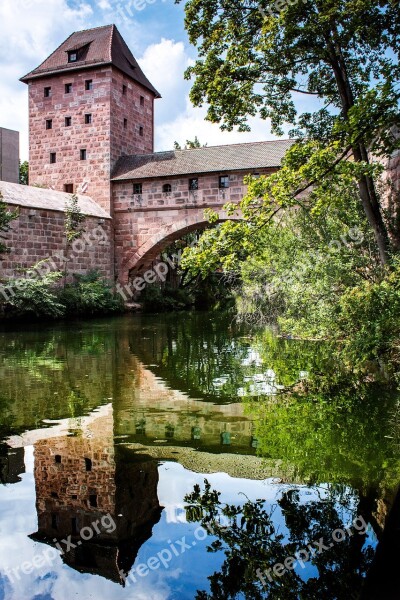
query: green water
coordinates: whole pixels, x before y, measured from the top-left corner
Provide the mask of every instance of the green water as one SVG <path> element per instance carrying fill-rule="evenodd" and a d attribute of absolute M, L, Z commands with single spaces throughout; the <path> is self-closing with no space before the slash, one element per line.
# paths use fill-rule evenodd
<path fill-rule="evenodd" d="M 344 375 L 325 344 L 280 339 L 270 329 L 256 330 L 237 323 L 225 315 L 186 313 L 18 328 L 0 331 L 0 460 L 2 485 L 0 489 L 0 598 L 57 600 L 68 597 L 181 599 L 192 598 L 397 598 L 387 558 L 399 545 L 391 523 L 397 512 L 395 498 L 400 475 L 398 405 L 398 392 L 386 382 Z M 60 539 L 79 539 L 79 529 L 109 514 L 116 530 L 96 532 L 93 538 L 61 554 Z M 272 568 L 308 547 L 314 549 L 304 561 L 278 575 Z M 52 559 L 24 574 L 21 563 L 31 564 L 47 548 L 53 549 L 59 544 Z M 358 519 L 363 530 L 354 529 L 338 542 L 331 534 Z M 171 559 L 153 569 L 147 565 L 160 554 Z M 181 553 L 174 541 L 192 540 Z M 322 536 L 327 548 L 316 552 Z M 256 576 L 271 568 L 270 576 Z M 215 526 L 223 518 L 226 528 Z M 207 492 L 205 478 L 212 486 Z"/>

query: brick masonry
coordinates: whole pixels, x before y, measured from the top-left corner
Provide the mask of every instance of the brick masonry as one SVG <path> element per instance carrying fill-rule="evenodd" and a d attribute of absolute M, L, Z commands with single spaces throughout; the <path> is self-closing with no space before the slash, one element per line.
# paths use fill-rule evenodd
<path fill-rule="evenodd" d="M 142 182 L 142 195 L 134 194 L 133 182 L 113 182 L 113 199 L 115 231 L 115 244 L 118 249 L 116 256 L 116 276 L 120 282 L 127 283 L 131 275 L 140 268 L 144 268 L 152 263 L 163 249 L 173 241 L 194 230 L 205 228 L 209 223 L 204 215 L 204 209 L 211 208 L 218 212 L 222 220 L 226 220 L 227 216 L 222 207 L 228 202 L 238 203 L 247 191 L 247 187 L 243 182 L 246 172 L 229 173 L 229 189 L 219 189 L 219 176 L 225 173 L 215 173 L 196 176 L 148 179 Z M 189 179 L 198 177 L 198 191 L 189 191 Z M 165 184 L 171 185 L 171 193 L 162 192 Z M 272 173 L 274 169 L 259 169 L 260 174 Z"/>
<path fill-rule="evenodd" d="M 29 83 L 30 164 L 30 185 L 38 185 L 65 192 L 65 185 L 73 185 L 73 191 L 84 191 L 109 213 L 113 210 L 110 203 L 111 172 L 122 154 L 153 153 L 153 97 L 147 90 L 113 67 L 108 67 L 58 75 L 36 79 Z M 81 160 L 81 153 L 86 150 L 86 160 Z M 55 163 L 51 165 L 51 156 L 55 152 Z M 45 97 L 45 88 L 50 88 L 49 96 Z M 87 89 L 90 81 L 92 89 Z M 67 94 L 68 85 L 72 86 Z"/>
<path fill-rule="evenodd" d="M 106 279 L 112 279 L 113 275 L 112 257 L 113 253 L 113 227 L 110 219 L 100 219 L 96 217 L 87 217 L 84 224 L 85 232 L 81 238 L 72 243 L 67 252 L 67 244 L 64 231 L 65 223 L 65 217 L 63 212 L 19 207 L 19 217 L 12 222 L 10 231 L 6 234 L 5 243 L 10 249 L 10 253 L 2 255 L 0 281 L 18 275 L 20 269 L 26 269 L 43 260 L 49 265 L 49 270 L 54 271 L 59 270 L 64 271 L 65 262 L 64 257 L 68 258 L 68 272 L 83 274 L 92 269 L 97 269 Z M 10 210 L 15 210 L 16 206 L 10 206 Z M 47 268 L 43 267 L 43 273 Z"/>

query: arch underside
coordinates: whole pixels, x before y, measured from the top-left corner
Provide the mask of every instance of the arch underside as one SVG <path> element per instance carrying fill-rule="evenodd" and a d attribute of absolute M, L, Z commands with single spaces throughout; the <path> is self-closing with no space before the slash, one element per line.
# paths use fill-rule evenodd
<path fill-rule="evenodd" d="M 153 261 L 169 246 L 189 233 L 198 230 L 204 230 L 217 224 L 229 220 L 240 220 L 239 216 L 228 216 L 224 213 L 220 213 L 218 220 L 212 224 L 202 216 L 190 217 L 168 225 L 164 225 L 157 233 L 153 235 L 144 243 L 126 260 L 122 266 L 121 273 L 123 279 L 127 280 L 132 276 L 150 267 Z"/>

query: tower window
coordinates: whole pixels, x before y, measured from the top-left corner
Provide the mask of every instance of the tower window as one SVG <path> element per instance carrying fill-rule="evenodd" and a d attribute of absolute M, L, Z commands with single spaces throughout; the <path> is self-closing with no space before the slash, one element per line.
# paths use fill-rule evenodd
<path fill-rule="evenodd" d="M 127 129 L 128 123 L 128 122 L 127 118 L 124 118 L 124 129 Z"/>
<path fill-rule="evenodd" d="M 85 124 L 91 124 L 92 122 L 92 114 L 85 114 Z"/>
<path fill-rule="evenodd" d="M 141 126 L 139 128 L 139 134 L 142 138 L 144 135 L 144 128 L 145 127 Z"/>
<path fill-rule="evenodd" d="M 220 176 L 219 179 L 219 187 L 220 189 L 224 189 L 229 188 L 229 176 Z"/>
<path fill-rule="evenodd" d="M 91 459 L 87 458 L 85 458 L 85 465 L 86 471 L 91 471 L 92 469 L 92 463 Z"/>
<path fill-rule="evenodd" d="M 122 87 L 122 94 L 125 95 L 126 95 L 127 91 L 127 87 L 128 86 L 124 85 Z"/>
<path fill-rule="evenodd" d="M 93 88 L 93 81 L 91 80 L 86 80 L 85 83 L 85 90 L 88 91 L 92 90 Z"/>
<path fill-rule="evenodd" d="M 70 117 L 65 117 L 65 127 L 70 127 L 72 123 L 72 118 Z"/>
<path fill-rule="evenodd" d="M 70 63 L 77 62 L 78 58 L 78 55 L 76 51 L 72 51 L 68 52 L 68 62 Z"/>
<path fill-rule="evenodd" d="M 145 98 L 142 96 L 140 96 L 140 105 L 143 106 L 144 106 L 145 102 Z"/>
<path fill-rule="evenodd" d="M 51 97 L 51 87 L 45 87 L 44 90 L 44 97 Z"/>
<path fill-rule="evenodd" d="M 61 462 L 61 455 L 55 455 L 55 463 L 60 464 Z"/>
<path fill-rule="evenodd" d="M 97 496 L 96 494 L 92 494 L 90 495 L 89 496 L 89 502 L 91 507 L 96 507 L 98 506 L 97 501 Z"/>
<path fill-rule="evenodd" d="M 80 160 L 83 161 L 87 159 L 87 153 L 86 149 L 81 149 L 80 152 Z"/>
<path fill-rule="evenodd" d="M 48 119 L 47 121 L 46 119 L 46 130 L 48 130 L 52 129 L 52 119 Z"/>
<path fill-rule="evenodd" d="M 133 193 L 136 194 L 142 194 L 142 183 L 134 183 L 133 186 Z"/>
<path fill-rule="evenodd" d="M 172 187 L 171 184 L 164 184 L 162 189 L 163 191 L 163 193 L 169 193 L 172 191 Z"/>
<path fill-rule="evenodd" d="M 73 194 L 73 185 L 72 183 L 70 184 L 64 184 L 64 192 L 71 194 Z"/>
<path fill-rule="evenodd" d="M 56 162 L 56 154 L 57 153 L 53 152 L 51 153 L 50 154 L 50 164 L 55 164 Z M 61 462 L 61 456 L 59 461 L 56 460 L 56 462 Z M 56 458 L 57 460 L 57 457 Z"/>
<path fill-rule="evenodd" d="M 72 92 L 72 83 L 69 83 L 65 84 L 65 94 L 68 94 Z"/>
<path fill-rule="evenodd" d="M 195 191 L 199 189 L 199 185 L 198 178 L 193 178 L 189 179 L 189 190 L 191 191 Z"/>

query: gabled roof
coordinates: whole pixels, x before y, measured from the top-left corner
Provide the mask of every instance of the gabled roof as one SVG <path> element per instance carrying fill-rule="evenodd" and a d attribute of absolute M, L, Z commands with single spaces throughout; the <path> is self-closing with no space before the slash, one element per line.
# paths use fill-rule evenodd
<path fill-rule="evenodd" d="M 41 209 L 64 212 L 67 202 L 72 198 L 70 194 L 49 189 L 4 182 L 0 181 L 0 192 L 6 204 L 20 206 L 26 208 Z M 88 196 L 82 195 L 77 195 L 78 199 L 78 205 L 84 215 L 107 219 L 111 219 L 110 215 Z"/>
<path fill-rule="evenodd" d="M 124 156 L 119 160 L 113 175 L 113 181 L 153 178 L 214 172 L 243 171 L 250 171 L 263 168 L 279 168 L 284 156 L 295 140 L 275 140 L 273 141 L 227 145 L 161 152 L 144 155 Z"/>
<path fill-rule="evenodd" d="M 41 64 L 35 69 L 20 79 L 27 83 L 34 79 L 60 73 L 69 72 L 100 66 L 112 65 L 153 93 L 156 97 L 160 97 L 159 93 L 147 79 L 115 25 L 109 25 L 73 33 Z M 68 52 L 81 50 L 77 62 L 68 63 Z"/>

